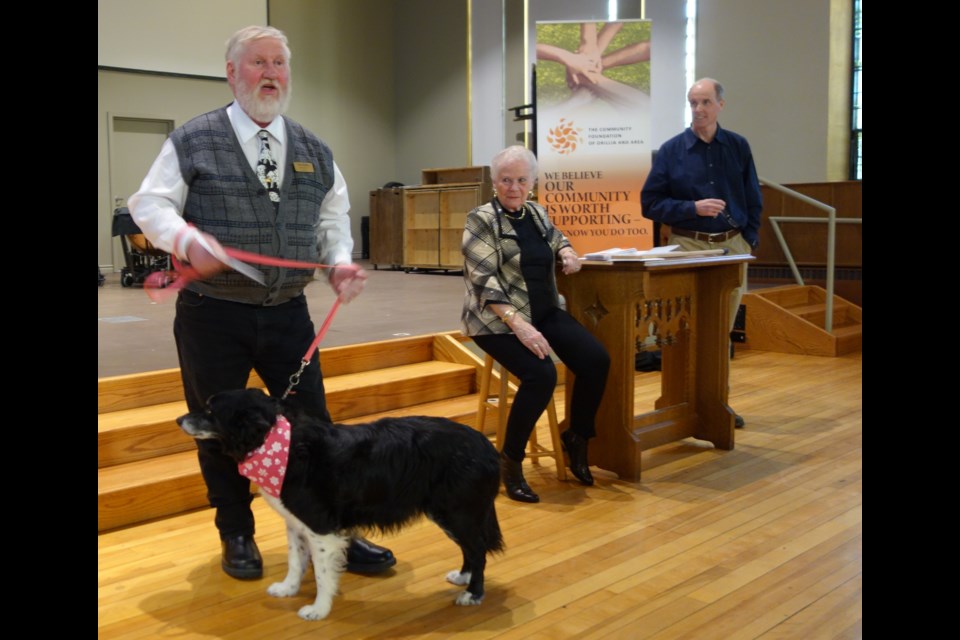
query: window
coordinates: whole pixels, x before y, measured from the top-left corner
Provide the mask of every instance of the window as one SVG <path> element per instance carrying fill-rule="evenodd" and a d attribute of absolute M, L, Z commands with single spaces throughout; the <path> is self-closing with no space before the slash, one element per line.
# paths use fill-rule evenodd
<path fill-rule="evenodd" d="M 854 0 L 853 15 L 851 105 L 850 171 L 850 179 L 862 180 L 862 0 Z"/>

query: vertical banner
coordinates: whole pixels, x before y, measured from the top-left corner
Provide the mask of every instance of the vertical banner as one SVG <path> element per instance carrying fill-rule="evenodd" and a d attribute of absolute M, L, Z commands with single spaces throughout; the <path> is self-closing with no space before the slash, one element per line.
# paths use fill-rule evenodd
<path fill-rule="evenodd" d="M 581 254 L 615 247 L 645 249 L 653 247 L 652 222 L 641 216 L 640 192 L 650 168 L 650 21 L 632 20 L 613 22 L 538 22 L 536 28 L 536 98 L 539 201 L 548 211 L 552 220 Z"/>

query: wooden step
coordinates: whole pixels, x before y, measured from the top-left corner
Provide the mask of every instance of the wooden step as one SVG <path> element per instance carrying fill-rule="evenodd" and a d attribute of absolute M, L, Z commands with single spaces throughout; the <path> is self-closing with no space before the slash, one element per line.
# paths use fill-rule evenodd
<path fill-rule="evenodd" d="M 467 365 L 436 361 L 430 361 L 325 378 L 328 409 L 338 421 L 404 407 L 408 405 L 454 397 L 472 393 L 475 387 L 475 368 Z M 176 418 L 187 412 L 186 402 L 181 400 L 98 414 L 98 467 L 121 464 L 190 449 L 194 446 L 192 440 L 183 435 L 176 423 Z M 258 378 L 252 378 L 251 383 L 259 382 Z"/>
<path fill-rule="evenodd" d="M 98 530 L 110 529 L 207 506 L 206 489 L 199 471 L 193 440 L 184 436 L 174 420 L 188 410 L 183 399 L 179 370 L 169 370 L 101 379 L 98 383 Z M 454 335 L 440 334 L 323 350 L 322 356 L 328 407 L 339 422 L 367 422 L 386 415 L 436 415 L 475 425 L 476 397 L 476 363 Z M 262 381 L 253 373 L 247 386 L 262 387 Z M 434 360 L 435 351 L 448 361 Z"/>
<path fill-rule="evenodd" d="M 184 401 L 180 369 L 161 370 L 98 379 L 98 414 L 103 414 Z M 251 372 L 246 386 L 260 388 L 266 387 L 255 372 Z"/>
<path fill-rule="evenodd" d="M 103 413 L 184 400 L 179 368 L 103 378 L 98 379 L 98 413 Z"/>
<path fill-rule="evenodd" d="M 323 349 L 319 351 L 325 378 L 330 378 L 341 375 L 432 360 L 435 335 L 425 335 Z M 98 413 L 103 413 L 184 400 L 179 368 L 102 378 L 98 379 Z M 261 388 L 265 386 L 256 373 L 252 372 L 247 386 Z"/>
<path fill-rule="evenodd" d="M 421 416 L 440 416 L 476 428 L 476 413 L 478 405 L 477 394 L 472 394 L 409 406 L 350 419 L 343 421 L 348 424 L 354 424 L 370 422 L 386 417 Z"/>
<path fill-rule="evenodd" d="M 790 312 L 822 328 L 825 326 L 826 308 L 826 303 L 817 303 L 800 305 L 791 307 L 784 307 Z M 841 327 L 857 324 L 849 315 L 849 304 L 844 302 L 838 302 L 834 304 L 833 312 L 832 325 L 834 329 Z"/>
<path fill-rule="evenodd" d="M 749 292 L 752 294 L 760 295 L 781 307 L 788 308 L 825 301 L 825 296 L 819 296 L 813 287 L 790 285 L 784 286 L 767 288 Z"/>
<path fill-rule="evenodd" d="M 835 327 L 833 333 L 836 337 L 837 341 L 837 351 L 839 355 L 856 352 L 862 350 L 862 324 L 857 324 L 837 328 Z"/>
<path fill-rule="evenodd" d="M 786 286 L 747 292 L 742 300 L 746 308 L 745 348 L 767 351 L 834 357 L 862 349 L 862 308 L 834 295 L 833 324 L 832 332 L 825 331 L 826 293 L 822 288 L 813 286 Z"/>
<path fill-rule="evenodd" d="M 98 379 L 98 530 L 110 529 L 207 506 L 206 490 L 197 465 L 194 441 L 183 434 L 174 420 L 187 412 L 178 369 Z M 367 422 L 386 415 L 438 415 L 471 425 L 475 424 L 477 359 L 463 344 L 463 338 L 452 332 L 320 350 L 329 410 L 341 422 Z M 263 382 L 253 373 L 247 386 L 263 388 Z"/>
<path fill-rule="evenodd" d="M 207 506 L 206 489 L 201 476 L 195 451 L 188 451 L 106 468 L 98 470 L 98 532 Z"/>
<path fill-rule="evenodd" d="M 338 421 L 431 401 L 468 394 L 474 391 L 476 369 L 467 365 L 437 361 L 431 361 L 353 374 L 341 375 L 325 380 L 328 407 L 331 414 Z"/>
<path fill-rule="evenodd" d="M 163 455 L 195 449 L 194 440 L 183 433 L 176 423 L 175 418 L 186 413 L 186 403 L 181 400 L 174 402 L 167 402 L 154 405 L 120 410 L 98 415 L 98 468 L 133 462 Z"/>
<path fill-rule="evenodd" d="M 435 360 L 433 349 L 435 335 L 426 335 L 319 349 L 320 359 L 325 379 L 345 375 Z"/>
<path fill-rule="evenodd" d="M 98 532 L 207 506 L 206 489 L 200 473 L 195 451 L 191 450 L 102 468 L 98 472 Z M 476 423 L 477 395 L 471 394 L 404 407 L 353 418 L 344 423 L 371 422 L 382 417 L 412 415 L 442 416 L 473 427 Z M 490 425 L 496 426 L 494 411 Z"/>

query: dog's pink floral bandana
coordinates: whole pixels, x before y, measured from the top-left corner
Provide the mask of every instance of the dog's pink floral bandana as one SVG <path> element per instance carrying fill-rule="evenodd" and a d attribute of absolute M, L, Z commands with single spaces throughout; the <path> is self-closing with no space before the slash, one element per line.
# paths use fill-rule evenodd
<path fill-rule="evenodd" d="M 240 474 L 259 486 L 262 491 L 271 496 L 279 498 L 287 468 L 290 440 L 291 426 L 284 416 L 277 416 L 277 420 L 269 432 L 263 444 L 249 454 L 243 462 L 239 463 L 238 468 Z"/>

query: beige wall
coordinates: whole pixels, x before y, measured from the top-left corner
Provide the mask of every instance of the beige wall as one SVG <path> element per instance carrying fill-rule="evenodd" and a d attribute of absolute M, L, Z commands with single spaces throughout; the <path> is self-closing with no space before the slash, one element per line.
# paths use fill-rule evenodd
<path fill-rule="evenodd" d="M 270 0 L 270 23 L 289 33 L 293 52 L 294 96 L 290 114 L 329 143 L 350 187 L 357 251 L 360 247 L 360 217 L 368 214 L 368 192 L 393 179 L 416 185 L 422 168 L 468 165 L 466 68 L 467 0 Z M 698 30 L 698 75 L 714 75 L 727 85 L 728 99 L 721 123 L 751 139 L 761 175 L 784 183 L 845 178 L 845 102 L 848 98 L 849 0 L 701 0 Z M 226 103 L 232 98 L 225 82 L 100 71 L 98 77 L 99 194 L 98 199 L 99 265 L 111 264 L 109 228 L 112 202 L 109 183 L 107 113 L 169 117 L 179 124 L 193 116 Z M 518 103 L 515 88 L 508 88 L 507 107 Z M 507 63 L 521 59 L 514 51 Z M 507 9 L 521 6 L 511 0 Z"/>
<path fill-rule="evenodd" d="M 535 60 L 535 51 L 524 53 L 524 39 L 527 34 L 524 22 L 524 0 L 506 0 L 504 18 L 506 22 L 505 65 L 505 108 L 517 107 L 529 103 L 532 80 L 531 81 L 532 65 Z M 506 145 L 533 143 L 533 127 L 531 121 L 515 120 L 512 111 L 506 117 Z M 527 47 L 534 50 L 536 42 L 529 42 Z"/>
<path fill-rule="evenodd" d="M 698 4 L 697 75 L 714 77 L 723 83 L 727 92 L 725 109 L 720 119 L 721 125 L 746 136 L 751 142 L 759 172 L 763 177 L 781 182 L 801 182 L 845 179 L 845 142 L 844 105 L 849 103 L 849 11 L 843 12 L 842 4 L 849 8 L 849 0 L 805 0 L 801 2 L 782 0 L 701 0 Z"/>
<path fill-rule="evenodd" d="M 106 267 L 117 261 L 116 268 L 122 267 L 122 255 L 117 253 L 116 260 L 112 249 L 111 226 L 114 195 L 129 197 L 130 193 L 116 193 L 117 187 L 111 185 L 109 146 L 110 142 L 109 125 L 111 116 L 152 118 L 173 120 L 177 126 L 198 114 L 228 104 L 232 96 L 226 81 L 196 79 L 105 71 L 98 71 L 98 264 Z M 152 161 L 143 158 L 142 172 L 145 174 Z"/>
<path fill-rule="evenodd" d="M 293 93 L 290 115 L 328 142 L 349 185 L 356 253 L 360 251 L 360 218 L 369 214 L 369 191 L 395 179 L 410 184 L 419 183 L 421 168 L 467 165 L 466 48 L 466 1 L 435 3 L 428 0 L 403 0 L 402 4 L 383 0 L 271 0 L 269 22 L 287 33 L 292 49 Z M 107 113 L 113 111 L 170 118 L 181 124 L 194 115 L 226 104 L 232 97 L 226 82 L 104 71 L 99 71 L 99 196 L 98 203 L 99 265 L 111 265 L 110 217 L 113 207 L 109 184 Z M 424 69 L 426 73 L 413 73 L 410 69 Z"/>
<path fill-rule="evenodd" d="M 469 166 L 466 92 L 467 88 L 467 0 L 403 0 L 397 4 L 395 61 L 397 158 L 395 179 L 406 184 L 419 184 L 422 168 Z"/>
<path fill-rule="evenodd" d="M 271 0 L 270 5 L 270 23 L 287 33 L 291 45 L 294 92 L 289 115 L 322 138 L 331 148 L 349 187 L 355 253 L 359 253 L 361 246 L 360 218 L 369 215 L 369 191 L 395 178 L 394 164 L 398 146 L 395 122 L 396 106 L 393 57 L 396 30 L 394 3 L 381 0 L 353 0 L 347 2 L 304 0 Z"/>

